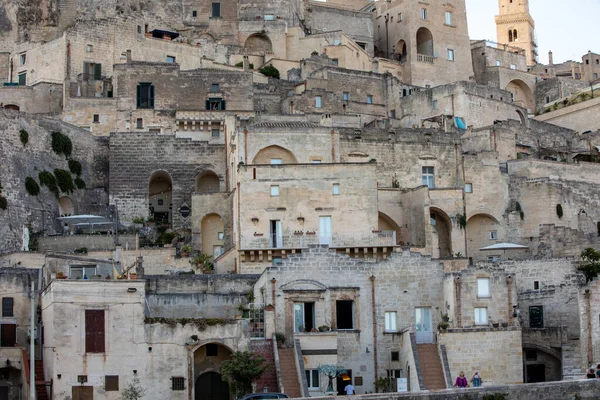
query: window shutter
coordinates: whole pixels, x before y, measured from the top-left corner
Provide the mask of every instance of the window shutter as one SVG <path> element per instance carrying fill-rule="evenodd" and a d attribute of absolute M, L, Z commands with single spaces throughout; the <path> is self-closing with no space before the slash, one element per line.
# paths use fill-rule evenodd
<path fill-rule="evenodd" d="M 226 102 L 227 101 L 223 100 L 221 102 L 221 110 L 226 110 Z"/>
<path fill-rule="evenodd" d="M 86 341 L 85 345 L 86 353 L 101 353 L 105 352 L 105 339 L 104 310 L 85 310 L 85 331 Z"/>
<path fill-rule="evenodd" d="M 89 79 L 89 63 L 87 62 L 83 62 L 83 80 L 86 81 Z"/>
<path fill-rule="evenodd" d="M 13 310 L 13 306 L 14 302 L 13 298 L 5 297 L 7 298 L 2 298 L 2 316 L 5 317 L 13 317 L 14 315 Z"/>
<path fill-rule="evenodd" d="M 155 89 L 154 85 L 150 85 L 149 88 L 149 108 L 154 108 L 154 103 Z"/>
<path fill-rule="evenodd" d="M 101 64 L 94 64 L 94 78 L 95 80 L 99 80 L 101 79 L 102 71 Z"/>
<path fill-rule="evenodd" d="M 208 100 L 206 100 L 206 110 L 210 110 L 210 101 Z"/>
<path fill-rule="evenodd" d="M 137 108 L 140 108 L 141 106 L 141 85 L 137 85 Z"/>

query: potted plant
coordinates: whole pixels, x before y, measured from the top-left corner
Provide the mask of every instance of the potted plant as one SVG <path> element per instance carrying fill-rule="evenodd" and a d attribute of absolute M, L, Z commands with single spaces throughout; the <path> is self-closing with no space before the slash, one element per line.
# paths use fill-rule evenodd
<path fill-rule="evenodd" d="M 278 347 L 282 348 L 284 344 L 286 339 L 284 334 L 279 332 L 276 332 L 275 334 L 275 338 L 277 342 Z"/>
<path fill-rule="evenodd" d="M 192 246 L 188 244 L 184 244 L 186 245 L 181 246 L 181 256 L 184 257 L 189 257 L 190 254 L 192 250 Z"/>
<path fill-rule="evenodd" d="M 447 313 L 443 314 L 441 314 L 441 320 L 438 324 L 438 330 L 441 331 L 445 331 L 448 329 L 449 325 L 449 321 L 450 321 L 449 317 Z"/>
<path fill-rule="evenodd" d="M 106 280 L 111 280 L 111 278 L 110 274 L 107 274 L 105 277 Z"/>
<path fill-rule="evenodd" d="M 135 272 L 133 272 L 129 274 L 129 278 L 132 280 L 138 279 L 137 278 L 137 273 Z"/>
<path fill-rule="evenodd" d="M 57 279 L 67 279 L 67 275 L 66 277 L 63 272 L 58 272 L 57 275 Z"/>
<path fill-rule="evenodd" d="M 318 329 L 319 332 L 328 332 L 330 331 L 330 327 L 326 325 L 321 325 L 323 326 L 319 326 Z"/>

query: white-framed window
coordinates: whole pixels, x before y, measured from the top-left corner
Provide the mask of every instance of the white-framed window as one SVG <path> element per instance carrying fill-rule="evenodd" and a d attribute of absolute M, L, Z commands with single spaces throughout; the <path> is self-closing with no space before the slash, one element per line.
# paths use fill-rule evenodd
<path fill-rule="evenodd" d="M 439 106 L 438 100 L 436 99 L 434 99 L 433 102 L 432 107 L 433 105 L 433 110 L 438 110 Z"/>
<path fill-rule="evenodd" d="M 371 95 L 367 95 L 367 104 L 373 104 L 373 96 Z"/>
<path fill-rule="evenodd" d="M 322 108 L 322 96 L 315 96 L 315 107 L 318 108 Z"/>
<path fill-rule="evenodd" d="M 510 64 L 510 69 L 515 70 L 516 70 L 516 65 L 514 64 Z"/>
<path fill-rule="evenodd" d="M 271 158 L 270 163 L 272 165 L 278 165 L 282 164 L 282 159 L 280 158 Z"/>
<path fill-rule="evenodd" d="M 278 185 L 272 185 L 270 188 L 270 194 L 272 197 L 276 197 L 279 196 L 280 192 L 280 189 Z"/>
<path fill-rule="evenodd" d="M 322 162 L 322 160 L 320 159 L 314 159 L 310 162 L 313 164 L 321 164 Z"/>
<path fill-rule="evenodd" d="M 69 279 L 91 279 L 96 273 L 96 266 L 85 265 L 83 266 L 70 266 L 70 270 Z"/>
<path fill-rule="evenodd" d="M 319 379 L 319 370 L 317 369 L 313 369 L 311 370 L 305 370 L 307 381 L 308 386 L 309 390 L 314 389 L 318 389 L 320 388 Z"/>
<path fill-rule="evenodd" d="M 385 331 L 388 332 L 396 332 L 397 330 L 397 325 L 396 321 L 397 313 L 395 312 L 385 312 Z"/>
<path fill-rule="evenodd" d="M 224 232 L 218 232 L 218 240 L 224 240 Z"/>
<path fill-rule="evenodd" d="M 25 53 L 21 54 L 20 55 L 20 65 L 25 65 L 26 63 L 27 57 Z"/>
<path fill-rule="evenodd" d="M 449 61 L 454 61 L 455 59 L 455 53 L 454 49 L 447 49 L 447 57 Z"/>
<path fill-rule="evenodd" d="M 421 8 L 421 19 L 423 20 L 427 20 L 427 9 L 425 8 Z"/>
<path fill-rule="evenodd" d="M 93 45 L 88 44 L 86 48 L 86 51 L 89 53 L 93 52 Z"/>
<path fill-rule="evenodd" d="M 445 14 L 445 24 L 448 25 L 452 26 L 453 24 L 453 16 L 452 12 L 448 11 L 446 11 Z"/>
<path fill-rule="evenodd" d="M 422 167 L 422 184 L 427 186 L 431 189 L 435 188 L 435 184 L 434 167 Z"/>
<path fill-rule="evenodd" d="M 349 101 L 349 92 L 343 92 L 343 101 L 347 101 L 345 102 Z"/>
<path fill-rule="evenodd" d="M 467 193 L 471 193 L 473 192 L 473 188 L 472 183 L 466 183 L 465 186 L 465 192 Z"/>
<path fill-rule="evenodd" d="M 480 298 L 485 298 L 490 297 L 490 279 L 488 278 L 478 278 L 477 281 L 477 297 Z"/>
<path fill-rule="evenodd" d="M 497 231 L 490 231 L 490 240 L 498 240 L 498 235 Z"/>
<path fill-rule="evenodd" d="M 217 138 L 220 137 L 220 130 L 218 129 L 212 129 L 211 131 L 211 135 L 213 138 Z"/>
<path fill-rule="evenodd" d="M 501 66 L 502 64 L 503 63 L 499 60 L 496 60 L 495 62 L 495 66 Z"/>
<path fill-rule="evenodd" d="M 167 63 L 175 63 L 176 59 L 176 57 L 167 55 L 166 60 Z"/>
<path fill-rule="evenodd" d="M 264 16 L 264 20 L 267 21 L 271 21 L 275 20 L 275 16 L 272 14 L 265 14 Z"/>
<path fill-rule="evenodd" d="M 487 308 L 482 307 L 480 308 L 475 308 L 475 324 L 478 325 L 488 325 L 488 319 Z"/>
<path fill-rule="evenodd" d="M 335 183 L 334 185 L 333 183 L 333 195 L 339 195 L 340 193 L 340 187 L 339 183 Z"/>
<path fill-rule="evenodd" d="M 403 19 L 403 13 L 398 13 L 397 21 L 398 23 L 402 21 Z"/>

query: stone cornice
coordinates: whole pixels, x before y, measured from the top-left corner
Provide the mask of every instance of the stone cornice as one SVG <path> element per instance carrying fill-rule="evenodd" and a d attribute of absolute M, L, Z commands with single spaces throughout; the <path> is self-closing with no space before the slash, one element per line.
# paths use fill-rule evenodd
<path fill-rule="evenodd" d="M 500 15 L 495 17 L 495 21 L 497 25 L 502 24 L 519 23 L 526 22 L 530 24 L 535 29 L 535 23 L 533 19 L 529 14 L 525 13 L 518 13 L 520 14 Z"/>

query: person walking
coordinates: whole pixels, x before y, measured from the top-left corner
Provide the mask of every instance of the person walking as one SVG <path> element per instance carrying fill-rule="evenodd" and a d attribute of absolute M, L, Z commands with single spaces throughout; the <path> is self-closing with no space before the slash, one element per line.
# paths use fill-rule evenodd
<path fill-rule="evenodd" d="M 481 387 L 482 383 L 482 379 L 478 371 L 476 371 L 473 376 L 471 380 L 473 387 Z"/>
<path fill-rule="evenodd" d="M 355 391 L 353 385 L 350 383 L 348 383 L 345 387 L 344 389 L 346 393 L 346 395 L 350 395 L 355 394 Z"/>
<path fill-rule="evenodd" d="M 464 374 L 464 371 L 461 371 L 459 377 L 457 377 L 455 384 L 456 387 L 461 388 L 466 388 L 469 386 L 468 381 Z"/>

